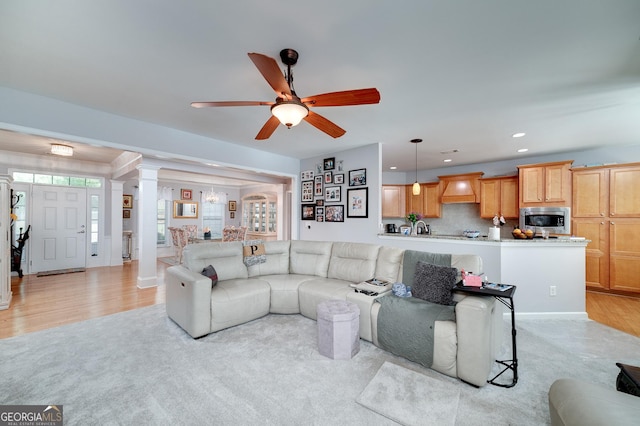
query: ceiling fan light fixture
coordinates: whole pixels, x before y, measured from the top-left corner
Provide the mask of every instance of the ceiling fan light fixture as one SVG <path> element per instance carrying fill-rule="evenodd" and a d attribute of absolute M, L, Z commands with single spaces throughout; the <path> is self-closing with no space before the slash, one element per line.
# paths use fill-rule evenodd
<path fill-rule="evenodd" d="M 67 145 L 59 144 L 52 144 L 51 147 L 51 153 L 55 155 L 66 156 L 73 156 L 73 147 Z"/>
<path fill-rule="evenodd" d="M 308 107 L 302 103 L 296 100 L 290 101 L 282 101 L 277 103 L 271 107 L 271 113 L 284 125 L 289 128 L 297 125 L 308 115 L 309 111 Z"/>

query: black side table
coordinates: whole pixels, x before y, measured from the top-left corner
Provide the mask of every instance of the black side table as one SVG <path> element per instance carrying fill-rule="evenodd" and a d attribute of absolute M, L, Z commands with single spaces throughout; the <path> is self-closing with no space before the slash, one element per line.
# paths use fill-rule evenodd
<path fill-rule="evenodd" d="M 497 386 L 508 388 L 515 386 L 518 380 L 518 364 L 516 348 L 516 338 L 515 315 L 513 296 L 517 286 L 511 286 L 507 289 L 502 291 L 500 290 L 482 287 L 476 287 L 462 286 L 460 282 L 451 290 L 463 293 L 480 296 L 492 296 L 508 308 L 511 313 L 511 322 L 512 328 L 511 332 L 512 338 L 512 359 L 508 360 L 496 360 L 496 362 L 506 367 L 494 377 L 487 382 Z M 513 379 L 511 383 L 504 384 L 495 382 L 499 377 L 508 370 L 513 371 Z"/>

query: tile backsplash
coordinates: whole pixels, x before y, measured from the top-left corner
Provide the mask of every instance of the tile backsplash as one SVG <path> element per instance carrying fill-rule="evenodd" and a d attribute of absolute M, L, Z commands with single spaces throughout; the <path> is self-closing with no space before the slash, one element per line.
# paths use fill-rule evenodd
<path fill-rule="evenodd" d="M 489 227 L 493 226 L 492 219 L 484 219 L 480 217 L 480 204 L 472 203 L 457 203 L 455 204 L 442 204 L 441 218 L 426 218 L 422 220 L 430 226 L 432 234 L 438 235 L 462 235 L 463 230 L 479 230 L 481 236 L 487 236 Z M 506 219 L 506 224 L 501 227 L 501 238 L 510 238 L 512 229 L 518 224 L 518 219 Z M 394 223 L 398 226 L 408 224 L 406 220 L 385 218 L 382 224 Z"/>

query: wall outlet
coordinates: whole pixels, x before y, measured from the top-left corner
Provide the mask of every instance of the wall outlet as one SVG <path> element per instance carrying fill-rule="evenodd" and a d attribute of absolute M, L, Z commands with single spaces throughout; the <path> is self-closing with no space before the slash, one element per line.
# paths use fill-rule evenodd
<path fill-rule="evenodd" d="M 555 296 L 557 295 L 556 286 L 550 286 L 549 289 L 549 296 Z"/>

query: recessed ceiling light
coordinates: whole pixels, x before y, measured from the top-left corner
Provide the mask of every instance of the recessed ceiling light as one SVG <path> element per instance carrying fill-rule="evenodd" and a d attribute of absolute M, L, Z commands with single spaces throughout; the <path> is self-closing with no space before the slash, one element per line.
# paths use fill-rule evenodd
<path fill-rule="evenodd" d="M 520 153 L 526 152 L 529 150 L 526 148 L 520 148 L 522 149 L 518 149 L 517 152 Z"/>
<path fill-rule="evenodd" d="M 396 170 L 397 168 L 397 166 L 390 166 L 391 171 L 392 170 Z"/>
<path fill-rule="evenodd" d="M 523 137 L 527 134 L 523 132 L 518 132 L 520 133 L 515 133 L 511 136 L 514 138 L 518 138 Z"/>
<path fill-rule="evenodd" d="M 445 159 L 444 162 L 447 163 L 452 161 L 452 159 Z"/>

